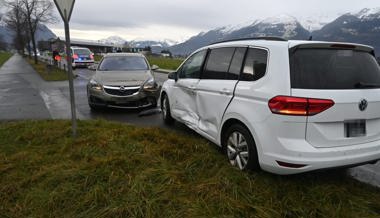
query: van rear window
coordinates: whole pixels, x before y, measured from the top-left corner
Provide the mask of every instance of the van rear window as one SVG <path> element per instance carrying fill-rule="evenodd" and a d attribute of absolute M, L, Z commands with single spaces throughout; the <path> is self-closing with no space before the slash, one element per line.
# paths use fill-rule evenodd
<path fill-rule="evenodd" d="M 380 88 L 380 68 L 374 56 L 367 52 L 347 49 L 337 49 L 305 48 L 301 48 L 290 53 L 290 64 L 291 84 L 292 88 L 307 89 L 357 89 Z"/>

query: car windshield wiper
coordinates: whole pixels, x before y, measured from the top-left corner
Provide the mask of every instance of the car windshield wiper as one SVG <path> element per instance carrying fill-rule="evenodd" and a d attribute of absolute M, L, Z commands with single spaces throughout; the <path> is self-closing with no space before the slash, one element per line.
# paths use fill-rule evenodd
<path fill-rule="evenodd" d="M 355 84 L 354 87 L 359 89 L 362 88 L 380 88 L 380 83 L 371 83 L 359 82 Z"/>

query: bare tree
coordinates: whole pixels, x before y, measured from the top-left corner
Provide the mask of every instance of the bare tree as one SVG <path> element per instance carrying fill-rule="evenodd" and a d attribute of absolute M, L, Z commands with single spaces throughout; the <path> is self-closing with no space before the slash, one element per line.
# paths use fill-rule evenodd
<path fill-rule="evenodd" d="M 56 19 L 53 13 L 53 5 L 51 1 L 47 0 L 19 0 L 22 2 L 24 9 L 24 15 L 26 19 L 26 23 L 28 28 L 29 34 L 32 44 L 32 46 L 34 54 L 34 59 L 35 63 L 38 63 L 37 53 L 36 32 L 40 24 L 54 22 Z"/>
<path fill-rule="evenodd" d="M 27 37 L 29 33 L 28 34 L 26 23 L 26 19 L 22 1 L 16 0 L 11 0 L 5 2 L 5 6 L 7 6 L 9 10 L 8 11 L 5 15 L 5 19 L 4 20 L 8 27 L 8 28 L 14 32 L 14 41 L 13 39 L 14 47 L 20 52 L 18 53 L 24 54 L 24 49 L 25 45 L 28 41 L 26 40 L 30 37 Z M 30 51 L 29 49 L 29 53 L 30 55 Z"/>

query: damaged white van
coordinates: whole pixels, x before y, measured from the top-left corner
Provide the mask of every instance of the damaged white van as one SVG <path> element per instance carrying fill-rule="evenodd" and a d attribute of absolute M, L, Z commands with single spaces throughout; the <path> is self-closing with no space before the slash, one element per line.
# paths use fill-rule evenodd
<path fill-rule="evenodd" d="M 380 158 L 380 68 L 376 61 L 372 47 L 358 44 L 309 41 L 288 41 L 274 37 L 268 38 L 245 39 L 218 43 L 199 49 L 187 58 L 177 71 L 170 74 L 161 91 L 161 106 L 164 121 L 169 124 L 176 120 L 185 124 L 200 134 L 223 148 L 230 163 L 240 169 L 261 169 L 278 174 L 292 174 L 321 169 L 352 166 L 377 162 Z"/>

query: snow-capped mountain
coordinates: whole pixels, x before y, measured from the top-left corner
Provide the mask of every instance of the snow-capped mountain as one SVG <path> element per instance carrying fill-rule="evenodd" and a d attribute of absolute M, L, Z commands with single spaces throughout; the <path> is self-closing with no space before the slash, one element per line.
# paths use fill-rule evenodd
<path fill-rule="evenodd" d="M 318 30 L 319 30 L 327 24 L 333 21 L 343 14 L 327 13 L 317 13 L 319 14 L 315 14 L 307 16 L 297 16 L 298 21 L 299 21 L 304 28 L 311 32 Z"/>
<path fill-rule="evenodd" d="M 182 55 L 186 55 L 199 48 L 206 45 L 219 41 L 234 39 L 245 38 L 259 37 L 266 36 L 276 36 L 285 38 L 290 39 L 308 39 L 310 34 L 298 21 L 295 17 L 288 15 L 285 14 L 274 17 L 266 18 L 266 19 L 247 22 L 243 25 L 221 27 L 207 32 L 203 32 L 191 38 L 185 42 L 171 47 L 170 49 L 173 54 Z"/>
<path fill-rule="evenodd" d="M 137 47 L 141 48 L 148 47 L 160 47 L 165 48 L 170 47 L 170 45 L 167 41 L 163 41 L 145 40 L 133 40 L 128 43 L 128 46 L 133 47 Z"/>
<path fill-rule="evenodd" d="M 380 8 L 376 9 L 367 9 L 367 8 L 354 13 L 346 13 L 330 23 L 326 25 L 321 29 L 312 33 L 315 40 L 335 41 L 346 42 L 360 43 L 370 45 L 375 48 L 376 54 L 380 54 Z"/>
<path fill-rule="evenodd" d="M 106 44 L 116 45 L 121 46 L 123 46 L 127 41 L 121 37 L 117 36 L 110 36 L 110 37 L 103 39 L 99 40 L 99 42 Z"/>
<path fill-rule="evenodd" d="M 379 19 L 380 17 L 380 7 L 378 8 L 365 8 L 355 13 L 349 13 L 354 16 L 362 20 L 368 20 Z"/>
<path fill-rule="evenodd" d="M 99 40 L 99 42 L 107 44 L 115 45 L 120 46 L 128 45 L 130 47 L 135 47 L 142 48 L 150 46 L 148 47 L 156 47 L 167 48 L 176 44 L 177 44 L 177 42 L 173 40 L 167 39 L 160 41 L 153 40 L 149 40 L 137 39 L 129 41 L 129 42 L 123 38 L 119 36 L 110 36 L 110 37 L 103 39 Z"/>
<path fill-rule="evenodd" d="M 212 43 L 225 40 L 266 36 L 276 36 L 288 39 L 307 39 L 312 35 L 314 40 L 334 41 L 360 43 L 371 45 L 380 55 L 380 8 L 370 9 L 366 8 L 359 11 L 340 15 L 338 14 L 323 14 L 307 17 L 295 17 L 288 15 L 281 15 L 264 19 L 247 22 L 246 25 L 228 26 L 217 28 L 206 32 L 202 32 L 186 41 L 170 48 L 173 54 L 180 55 L 187 55 L 199 48 Z"/>

